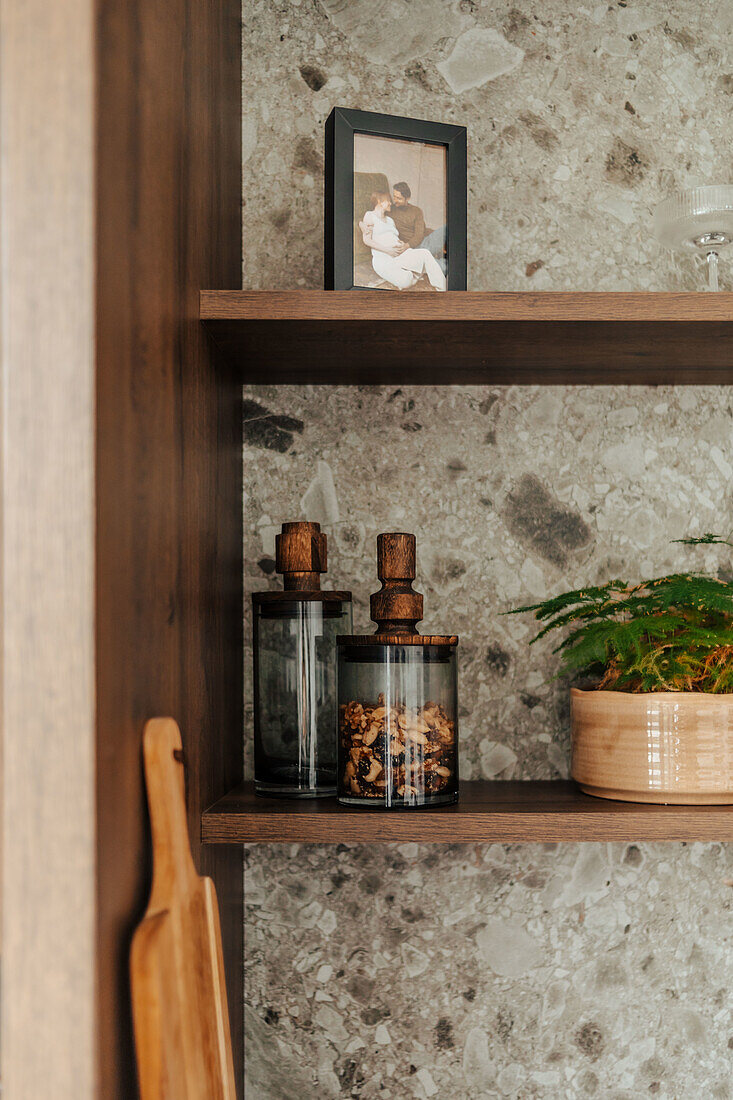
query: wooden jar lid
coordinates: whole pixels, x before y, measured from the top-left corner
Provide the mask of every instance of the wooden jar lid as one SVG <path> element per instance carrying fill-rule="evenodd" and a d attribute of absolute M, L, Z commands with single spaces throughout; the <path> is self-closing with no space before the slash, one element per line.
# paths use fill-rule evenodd
<path fill-rule="evenodd" d="M 327 539 L 320 529 L 320 524 L 312 522 L 289 522 L 282 525 L 281 532 L 276 538 L 276 570 L 283 575 L 283 586 L 286 591 L 314 591 L 320 589 L 320 574 L 327 572 Z"/>
<path fill-rule="evenodd" d="M 318 590 L 313 591 L 291 590 L 285 591 L 275 590 L 256 592 L 252 593 L 252 600 L 254 606 L 270 603 L 317 602 L 323 603 L 334 602 L 352 602 L 352 593 L 347 591 L 329 590 Z"/>
<path fill-rule="evenodd" d="M 458 645 L 459 638 L 455 635 L 448 636 L 428 635 L 422 635 L 418 633 L 411 635 L 387 634 L 375 633 L 370 635 L 339 635 L 336 639 L 337 646 L 367 646 L 386 645 L 424 647 L 428 646 L 439 647 L 454 647 Z"/>
<path fill-rule="evenodd" d="M 276 571 L 283 575 L 283 591 L 273 591 L 253 593 L 254 605 L 273 602 L 302 601 L 351 601 L 351 593 L 342 591 L 336 592 L 323 592 L 320 586 L 320 574 L 327 572 L 327 536 L 321 531 L 319 522 L 297 521 L 282 524 L 281 533 L 276 536 Z"/>
<path fill-rule="evenodd" d="M 356 636 L 342 636 L 337 639 L 337 645 L 364 645 L 387 644 L 423 646 L 457 646 L 458 636 L 423 636 L 416 629 L 417 624 L 423 617 L 423 595 L 413 590 L 412 583 L 416 575 L 416 539 L 414 534 L 397 532 L 379 534 L 377 541 L 377 571 L 383 587 L 370 598 L 371 618 L 378 625 L 375 634 Z"/>

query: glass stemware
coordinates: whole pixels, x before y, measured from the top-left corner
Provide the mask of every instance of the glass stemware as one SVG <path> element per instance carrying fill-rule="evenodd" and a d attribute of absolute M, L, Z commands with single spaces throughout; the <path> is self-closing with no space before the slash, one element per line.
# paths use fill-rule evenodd
<path fill-rule="evenodd" d="M 687 189 L 661 202 L 654 211 L 654 233 L 660 243 L 673 250 L 679 250 L 705 256 L 708 270 L 708 290 L 715 291 L 719 290 L 718 273 L 719 252 L 733 242 L 733 185 L 711 185 Z"/>

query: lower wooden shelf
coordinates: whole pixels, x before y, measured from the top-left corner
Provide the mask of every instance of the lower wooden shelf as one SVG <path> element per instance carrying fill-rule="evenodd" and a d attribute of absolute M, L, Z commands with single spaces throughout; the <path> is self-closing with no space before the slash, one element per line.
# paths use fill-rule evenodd
<path fill-rule="evenodd" d="M 733 806 L 657 806 L 609 801 L 586 796 L 570 781 L 461 782 L 460 802 L 452 806 L 413 811 L 395 811 L 342 807 L 335 799 L 287 800 L 257 797 L 252 783 L 242 783 L 202 814 L 202 841 L 208 843 L 322 843 L 430 842 L 447 843 L 596 841 L 733 841 Z"/>

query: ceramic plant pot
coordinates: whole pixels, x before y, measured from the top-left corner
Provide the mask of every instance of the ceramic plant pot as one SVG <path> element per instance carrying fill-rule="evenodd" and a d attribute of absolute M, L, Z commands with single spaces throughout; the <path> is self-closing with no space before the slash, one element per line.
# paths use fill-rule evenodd
<path fill-rule="evenodd" d="M 613 691 L 584 691 L 573 688 L 571 693 L 572 755 L 572 776 L 585 792 L 600 797 L 635 802 L 700 805 L 733 803 L 733 695 L 684 692 L 660 692 L 636 694 Z"/>

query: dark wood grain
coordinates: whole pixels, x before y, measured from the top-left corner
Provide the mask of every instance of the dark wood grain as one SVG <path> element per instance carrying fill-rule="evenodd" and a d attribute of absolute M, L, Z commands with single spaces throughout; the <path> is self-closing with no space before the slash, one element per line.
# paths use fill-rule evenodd
<path fill-rule="evenodd" d="M 412 588 L 412 583 L 416 576 L 416 538 L 414 534 L 401 532 L 380 533 L 377 538 L 377 574 L 381 582 L 381 589 L 370 596 L 370 615 L 377 628 L 376 634 L 417 635 L 416 624 L 423 619 L 423 595 Z"/>
<path fill-rule="evenodd" d="M 149 842 L 141 763 L 142 724 L 152 716 L 171 716 L 180 723 L 185 751 L 189 823 L 197 869 L 214 877 L 220 903 L 235 1058 L 242 1065 L 242 879 L 239 855 L 200 846 L 200 809 L 242 778 L 241 388 L 233 372 L 212 362 L 212 348 L 198 322 L 198 291 L 203 284 L 234 286 L 240 281 L 240 6 L 233 0 L 112 0 L 97 7 L 97 352 L 96 575 L 97 653 L 97 954 L 99 1095 L 108 1100 L 135 1095 L 135 1067 L 130 1018 L 128 955 L 132 930 L 143 912 L 150 883 Z"/>
<path fill-rule="evenodd" d="M 285 591 L 316 591 L 320 589 L 320 574 L 327 572 L 327 537 L 320 529 L 320 524 L 307 521 L 297 521 L 282 524 L 282 530 L 276 537 L 276 569 L 283 577 L 283 587 Z"/>
<path fill-rule="evenodd" d="M 269 604 L 289 604 L 308 602 L 319 602 L 323 603 L 336 602 L 351 602 L 352 594 L 347 591 L 325 590 L 312 590 L 304 591 L 291 589 L 286 591 L 272 590 L 251 593 L 254 606 L 259 606 Z"/>
<path fill-rule="evenodd" d="M 458 635 L 424 635 L 417 633 L 411 634 L 384 632 L 380 630 L 379 634 L 363 635 L 339 635 L 336 640 L 338 646 L 355 646 L 394 645 L 419 647 L 424 646 L 456 646 L 459 641 Z"/>
<path fill-rule="evenodd" d="M 416 295 L 374 291 L 327 292 L 323 291 L 202 291 L 201 318 L 244 382 L 302 384 L 730 384 L 733 380 L 733 293 L 544 293 L 474 292 Z"/>
<path fill-rule="evenodd" d="M 202 839 L 214 843 L 373 843 L 398 841 L 454 843 L 473 842 L 651 841 L 733 841 L 733 806 L 657 806 L 609 801 L 586 796 L 571 781 L 507 782 L 461 782 L 459 802 L 453 806 L 412 811 L 390 811 L 340 806 L 335 799 L 299 800 L 264 799 L 254 794 L 253 783 L 242 784 L 202 814 Z"/>

